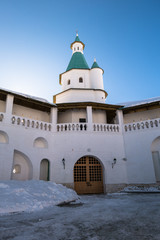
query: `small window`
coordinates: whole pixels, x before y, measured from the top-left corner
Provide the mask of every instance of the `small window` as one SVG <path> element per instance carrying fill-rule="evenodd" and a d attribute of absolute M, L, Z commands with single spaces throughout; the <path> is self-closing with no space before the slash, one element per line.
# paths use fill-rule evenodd
<path fill-rule="evenodd" d="M 21 173 L 21 166 L 19 164 L 15 164 L 17 165 L 14 165 L 13 172 L 15 174 Z"/>
<path fill-rule="evenodd" d="M 67 84 L 70 85 L 70 80 L 68 80 Z"/>
<path fill-rule="evenodd" d="M 83 83 L 83 78 L 81 76 L 79 79 L 79 83 Z"/>
<path fill-rule="evenodd" d="M 74 51 L 76 51 L 76 48 L 74 46 Z"/>
<path fill-rule="evenodd" d="M 79 50 L 79 47 L 77 47 L 77 50 Z"/>
<path fill-rule="evenodd" d="M 81 123 L 85 123 L 86 121 L 86 119 L 84 118 L 79 118 L 79 122 Z"/>

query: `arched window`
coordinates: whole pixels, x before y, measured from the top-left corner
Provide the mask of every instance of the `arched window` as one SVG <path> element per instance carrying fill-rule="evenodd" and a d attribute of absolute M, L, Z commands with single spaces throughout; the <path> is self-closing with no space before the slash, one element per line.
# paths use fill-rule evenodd
<path fill-rule="evenodd" d="M 67 83 L 67 85 L 70 85 L 70 80 L 68 80 Z"/>
<path fill-rule="evenodd" d="M 50 179 L 50 163 L 48 159 L 43 159 L 40 164 L 40 180 L 49 181 Z"/>
<path fill-rule="evenodd" d="M 33 145 L 34 147 L 39 148 L 48 148 L 48 143 L 46 139 L 42 137 L 39 137 L 35 139 Z"/>
<path fill-rule="evenodd" d="M 79 47 L 77 47 L 77 50 L 79 50 Z"/>
<path fill-rule="evenodd" d="M 79 83 L 83 83 L 83 78 L 81 76 L 79 79 Z"/>
<path fill-rule="evenodd" d="M 0 131 L 0 143 L 8 143 L 9 142 L 9 138 L 6 132 L 2 131 Z"/>

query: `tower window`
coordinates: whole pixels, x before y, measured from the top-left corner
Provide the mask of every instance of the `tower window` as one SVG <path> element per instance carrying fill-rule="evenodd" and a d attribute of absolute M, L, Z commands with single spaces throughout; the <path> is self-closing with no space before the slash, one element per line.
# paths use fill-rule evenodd
<path fill-rule="evenodd" d="M 79 47 L 77 47 L 77 50 L 79 50 Z"/>
<path fill-rule="evenodd" d="M 68 80 L 67 83 L 67 85 L 70 85 L 70 80 Z"/>
<path fill-rule="evenodd" d="M 83 83 L 83 78 L 81 76 L 79 79 L 79 83 Z"/>

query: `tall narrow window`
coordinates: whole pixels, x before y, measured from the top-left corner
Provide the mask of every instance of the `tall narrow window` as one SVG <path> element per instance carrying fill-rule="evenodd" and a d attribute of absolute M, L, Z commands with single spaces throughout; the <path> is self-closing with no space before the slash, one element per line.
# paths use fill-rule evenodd
<path fill-rule="evenodd" d="M 67 84 L 70 85 L 70 80 L 68 80 Z"/>
<path fill-rule="evenodd" d="M 79 83 L 83 83 L 83 78 L 81 76 L 79 79 Z"/>
<path fill-rule="evenodd" d="M 79 47 L 77 47 L 77 50 L 79 50 Z"/>

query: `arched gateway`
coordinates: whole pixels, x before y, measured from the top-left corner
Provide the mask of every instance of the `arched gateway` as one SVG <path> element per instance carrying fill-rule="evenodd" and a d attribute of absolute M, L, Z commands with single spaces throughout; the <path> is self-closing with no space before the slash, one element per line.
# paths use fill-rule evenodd
<path fill-rule="evenodd" d="M 75 191 L 79 194 L 91 194 L 102 193 L 104 192 L 103 187 L 103 178 L 102 167 L 99 161 L 95 158 L 91 156 L 85 156 L 81 158 L 75 163 L 74 170 L 74 187 Z"/>

